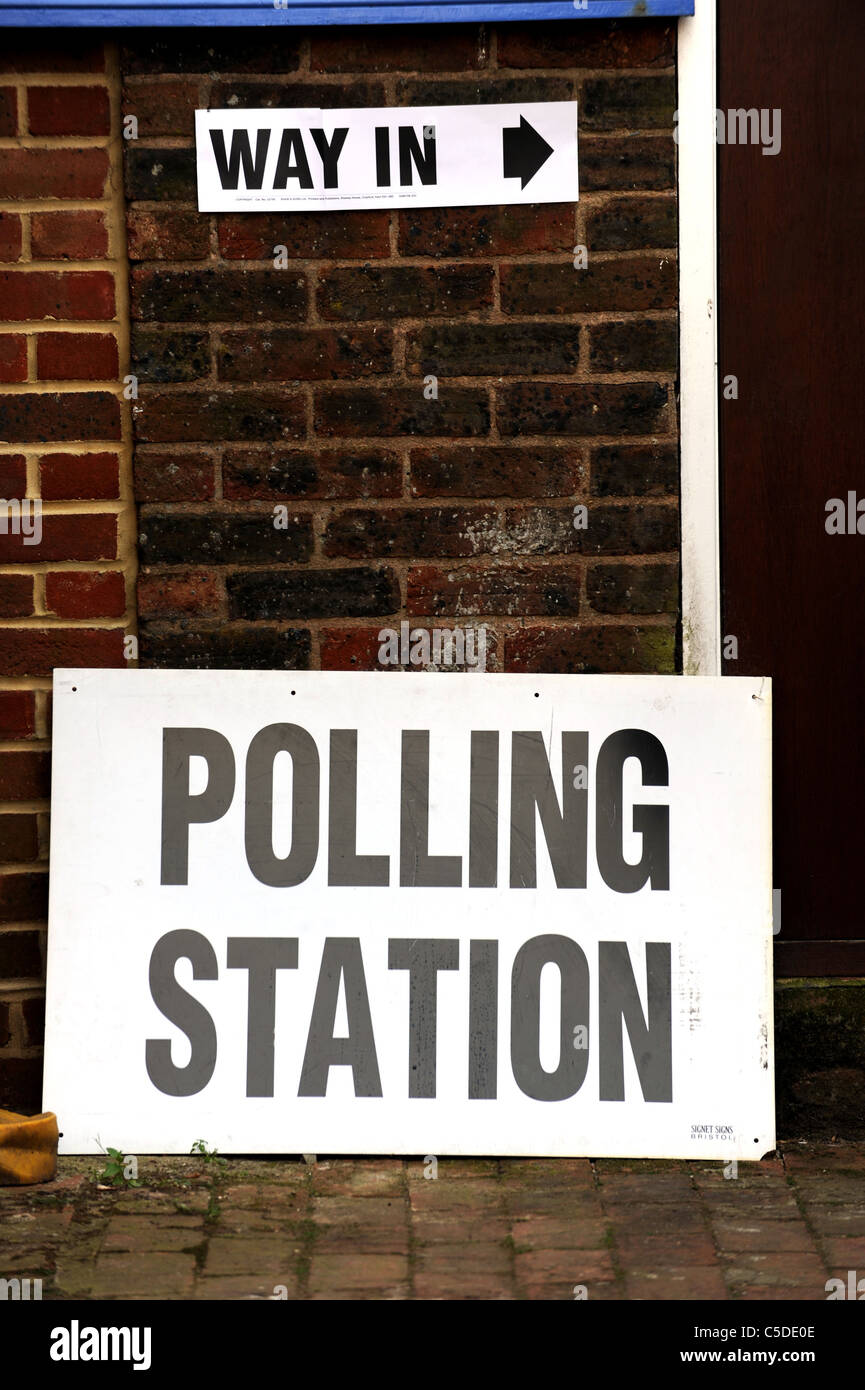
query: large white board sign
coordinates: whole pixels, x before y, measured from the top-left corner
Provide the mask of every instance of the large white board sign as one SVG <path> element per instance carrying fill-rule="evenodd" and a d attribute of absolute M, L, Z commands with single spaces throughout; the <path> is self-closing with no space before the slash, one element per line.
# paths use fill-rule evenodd
<path fill-rule="evenodd" d="M 187 1152 L 200 1136 L 223 1152 L 592 1155 L 758 1158 L 774 1147 L 771 987 L 770 681 L 753 679 L 504 675 L 72 670 L 55 673 L 48 993 L 44 1104 L 59 1113 L 63 1152 Z"/>
<path fill-rule="evenodd" d="M 577 102 L 345 109 L 210 109 L 195 111 L 199 211 L 205 212 L 267 210 L 354 210 L 374 208 L 471 206 L 574 201 L 578 200 Z"/>

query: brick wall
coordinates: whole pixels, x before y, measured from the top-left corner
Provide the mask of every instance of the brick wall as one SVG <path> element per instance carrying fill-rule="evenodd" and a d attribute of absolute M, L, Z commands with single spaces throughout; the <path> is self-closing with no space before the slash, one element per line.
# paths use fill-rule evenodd
<path fill-rule="evenodd" d="M 31 545 L 4 505 L 0 544 L 0 1107 L 37 1109 L 40 1099 L 47 872 L 51 673 L 54 667 L 124 665 L 124 633 L 134 634 L 135 528 L 131 501 L 130 422 L 120 379 L 128 353 L 126 261 L 119 151 L 119 81 L 116 54 L 88 36 L 20 36 L 4 29 L 0 57 L 0 498 L 42 502 L 41 541 Z"/>
<path fill-rule="evenodd" d="M 381 626 L 485 624 L 495 670 L 666 671 L 677 669 L 678 509 L 674 26 L 657 22 L 567 25 L 247 32 L 229 36 L 142 34 L 121 53 L 124 111 L 138 117 L 138 139 L 127 144 L 133 369 L 141 380 L 135 416 L 135 489 L 140 508 L 140 616 L 144 665 L 376 669 Z M 573 99 L 580 101 L 581 198 L 578 204 L 398 212 L 198 215 L 195 200 L 193 113 L 196 106 L 339 106 Z M 573 528 L 575 504 L 588 506 L 587 530 Z M 575 269 L 574 246 L 588 247 L 588 269 Z M 424 378 L 438 378 L 438 399 L 424 398 Z M 273 264 L 279 246 L 288 249 L 284 269 Z M 278 505 L 287 509 L 281 530 L 272 523 Z"/>
<path fill-rule="evenodd" d="M 679 669 L 676 366 L 675 38 L 670 23 L 567 25 L 208 33 L 143 31 L 121 49 L 92 35 L 5 37 L 0 67 L 0 497 L 43 502 L 41 545 L 0 533 L 0 1107 L 39 1106 L 47 870 L 51 671 L 57 665 L 124 665 L 124 636 L 136 633 L 136 535 L 141 568 L 137 597 L 144 665 L 376 669 L 381 626 L 485 625 L 493 670 L 668 671 Z M 197 105 L 334 106 L 568 99 L 580 100 L 581 201 L 575 205 L 342 214 L 199 216 L 195 199 L 193 112 Z M 137 139 L 122 139 L 122 116 L 137 117 Z M 588 507 L 588 529 L 573 528 L 575 504 Z M 124 400 L 123 378 L 138 379 L 138 399 Z M 574 246 L 588 247 L 588 268 L 574 268 Z M 438 399 L 423 395 L 428 376 L 438 377 Z M 286 247 L 287 266 L 276 269 L 274 247 Z"/>

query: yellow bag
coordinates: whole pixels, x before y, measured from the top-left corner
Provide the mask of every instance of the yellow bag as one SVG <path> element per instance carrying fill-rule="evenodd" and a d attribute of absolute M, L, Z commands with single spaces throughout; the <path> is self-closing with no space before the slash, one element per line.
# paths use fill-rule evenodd
<path fill-rule="evenodd" d="M 56 1115 L 50 1112 L 33 1116 L 26 1116 L 0 1109 L 0 1185 L 24 1185 L 51 1181 L 56 1175 L 58 1142 L 59 1134 Z"/>

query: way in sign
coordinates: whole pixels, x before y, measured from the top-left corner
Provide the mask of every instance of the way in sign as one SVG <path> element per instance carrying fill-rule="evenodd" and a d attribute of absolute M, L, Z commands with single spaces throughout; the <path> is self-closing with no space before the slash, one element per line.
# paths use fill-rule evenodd
<path fill-rule="evenodd" d="M 271 210 L 349 210 L 380 207 L 429 207 L 572 201 L 578 198 L 577 139 L 577 105 L 572 102 L 349 110 L 292 109 L 202 110 L 195 112 L 199 211 L 264 208 Z"/>

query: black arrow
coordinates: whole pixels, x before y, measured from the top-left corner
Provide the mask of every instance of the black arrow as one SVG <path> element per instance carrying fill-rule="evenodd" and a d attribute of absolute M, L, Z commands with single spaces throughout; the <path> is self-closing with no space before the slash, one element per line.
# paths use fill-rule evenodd
<path fill-rule="evenodd" d="M 503 128 L 503 169 L 505 178 L 520 177 L 523 190 L 552 153 L 553 149 L 522 115 L 519 127 Z"/>

